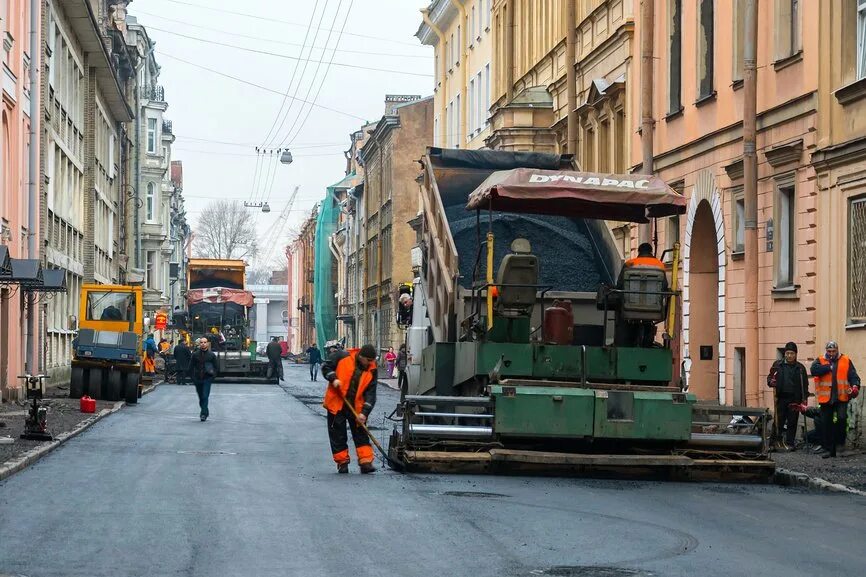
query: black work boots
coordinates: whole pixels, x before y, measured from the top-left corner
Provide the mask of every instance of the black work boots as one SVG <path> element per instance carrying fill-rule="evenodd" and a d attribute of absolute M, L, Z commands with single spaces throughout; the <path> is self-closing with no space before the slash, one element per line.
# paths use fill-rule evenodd
<path fill-rule="evenodd" d="M 361 474 L 369 474 L 375 472 L 376 470 L 372 463 L 363 463 L 359 465 L 360 469 Z"/>
<path fill-rule="evenodd" d="M 340 474 L 348 474 L 349 470 L 349 463 L 340 463 L 338 464 L 337 465 L 337 472 Z"/>

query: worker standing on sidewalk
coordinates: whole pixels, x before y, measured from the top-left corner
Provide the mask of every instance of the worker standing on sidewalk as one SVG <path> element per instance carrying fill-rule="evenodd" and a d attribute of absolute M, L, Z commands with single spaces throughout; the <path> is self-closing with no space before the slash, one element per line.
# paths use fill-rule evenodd
<path fill-rule="evenodd" d="M 807 399 L 808 389 L 808 376 L 805 366 L 797 360 L 798 348 L 795 342 L 787 342 L 784 348 L 784 358 L 773 363 L 767 378 L 767 385 L 776 390 L 774 441 L 780 451 L 795 450 L 795 439 L 799 413 L 792 405 L 798 405 Z"/>
<path fill-rule="evenodd" d="M 268 359 L 268 365 L 267 374 L 269 378 L 278 378 L 281 382 L 283 379 L 282 357 L 281 356 L 282 350 L 280 346 L 278 337 L 273 337 L 266 347 L 266 355 Z"/>
<path fill-rule="evenodd" d="M 860 379 L 852 362 L 847 356 L 839 353 L 836 341 L 829 341 L 825 348 L 825 355 L 816 359 L 811 366 L 811 373 L 815 381 L 815 392 L 819 404 L 824 433 L 822 458 L 837 457 L 837 446 L 844 445 L 847 423 L 847 407 L 849 399 L 856 398 L 859 393 Z"/>
<path fill-rule="evenodd" d="M 347 474 L 350 461 L 346 424 L 350 427 L 359 463 L 361 473 L 367 474 L 375 471 L 373 464 L 374 456 L 370 440 L 366 432 L 356 423 L 354 415 L 344 403 L 351 403 L 358 415 L 358 422 L 365 424 L 376 402 L 377 373 L 375 348 L 369 343 L 358 349 L 346 351 L 340 350 L 334 352 L 322 366 L 322 373 L 329 384 L 325 393 L 323 404 L 328 411 L 327 420 L 330 445 L 338 473 Z"/>

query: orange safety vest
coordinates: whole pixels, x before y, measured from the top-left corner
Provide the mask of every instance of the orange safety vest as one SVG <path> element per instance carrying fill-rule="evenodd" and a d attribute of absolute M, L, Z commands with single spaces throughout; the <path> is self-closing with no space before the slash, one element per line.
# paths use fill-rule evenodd
<path fill-rule="evenodd" d="M 840 355 L 837 360 L 836 374 L 837 386 L 837 398 L 839 402 L 846 402 L 849 400 L 848 391 L 849 385 L 848 376 L 850 365 L 850 361 L 848 357 L 844 355 Z M 833 375 L 831 371 L 823 375 L 814 377 L 816 395 L 819 403 L 829 403 L 831 398 L 831 392 L 833 380 Z M 830 365 L 829 361 L 823 357 L 818 358 L 821 365 Z"/>
<path fill-rule="evenodd" d="M 323 406 L 332 414 L 338 414 L 343 408 L 343 399 L 347 397 L 350 382 L 355 370 L 355 359 L 359 349 L 349 349 L 349 355 L 341 359 L 338 363 L 335 370 L 336 377 L 341 383 L 339 394 L 329 383 L 324 397 Z M 356 412 L 361 413 L 364 403 L 364 392 L 373 379 L 373 373 L 376 369 L 376 362 L 371 362 L 367 369 L 360 376 L 354 403 Z"/>
<path fill-rule="evenodd" d="M 657 268 L 665 271 L 665 265 L 658 259 L 652 256 L 639 256 L 628 259 L 625 263 L 625 267 L 645 266 Z"/>

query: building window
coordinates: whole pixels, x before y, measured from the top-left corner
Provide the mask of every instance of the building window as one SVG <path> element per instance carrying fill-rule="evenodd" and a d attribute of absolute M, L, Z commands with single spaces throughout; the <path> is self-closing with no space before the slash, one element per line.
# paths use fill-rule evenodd
<path fill-rule="evenodd" d="M 734 10 L 733 19 L 734 31 L 735 31 L 733 51 L 733 68 L 732 81 L 737 82 L 743 80 L 744 66 L 745 21 L 745 0 L 734 0 L 733 8 Z"/>
<path fill-rule="evenodd" d="M 609 140 L 610 123 L 608 118 L 606 116 L 600 123 L 598 134 L 599 139 L 598 162 L 598 171 L 604 173 L 610 172 L 610 160 L 611 154 Z"/>
<path fill-rule="evenodd" d="M 700 0 L 699 9 L 698 54 L 698 100 L 713 95 L 714 89 L 714 0 Z"/>
<path fill-rule="evenodd" d="M 679 242 L 680 234 L 680 215 L 674 215 L 667 218 L 665 224 L 665 262 L 670 263 L 674 261 L 674 250 L 675 244 Z"/>
<path fill-rule="evenodd" d="M 475 116 L 474 112 L 476 109 L 475 105 L 476 99 L 476 83 L 474 78 L 470 80 L 469 93 L 469 112 L 468 125 L 469 135 L 466 136 L 468 141 L 475 129 Z"/>
<path fill-rule="evenodd" d="M 153 222 L 155 219 L 156 207 L 156 201 L 155 184 L 151 182 L 147 184 L 146 203 L 146 220 L 149 222 Z"/>
<path fill-rule="evenodd" d="M 616 173 L 621 174 L 628 172 L 627 168 L 626 147 L 628 141 L 626 135 L 626 122 L 624 109 L 616 110 L 615 119 L 615 131 L 614 144 L 616 151 L 616 161 L 614 169 Z"/>
<path fill-rule="evenodd" d="M 857 79 L 866 78 L 866 0 L 858 0 L 857 9 Z"/>
<path fill-rule="evenodd" d="M 146 251 L 145 285 L 151 289 L 157 289 L 156 262 L 156 251 Z"/>
<path fill-rule="evenodd" d="M 463 43 L 461 35 L 461 27 L 459 24 L 457 27 L 456 36 L 458 40 L 458 44 L 455 47 L 456 56 L 455 60 L 455 64 L 459 67 L 461 55 L 463 47 Z"/>
<path fill-rule="evenodd" d="M 682 109 L 681 88 L 682 74 L 681 70 L 682 54 L 682 0 L 669 0 L 669 21 L 668 25 L 669 35 L 668 90 L 668 114 L 678 113 Z"/>
<path fill-rule="evenodd" d="M 745 348 L 741 347 L 735 347 L 734 372 L 733 406 L 745 406 L 746 402 L 745 394 L 746 372 L 746 359 Z"/>
<path fill-rule="evenodd" d="M 796 225 L 795 198 L 795 188 L 793 182 L 782 185 L 777 187 L 776 220 L 776 239 L 775 243 L 776 261 L 776 281 L 775 288 L 789 288 L 794 286 L 795 251 L 795 229 Z"/>
<path fill-rule="evenodd" d="M 157 152 L 157 119 L 153 118 L 147 118 L 147 152 L 154 154 Z"/>
<path fill-rule="evenodd" d="M 777 23 L 774 28 L 776 36 L 776 60 L 781 60 L 796 54 L 800 51 L 800 0 L 776 0 L 776 15 Z"/>
<path fill-rule="evenodd" d="M 457 94 L 455 101 L 455 108 L 453 116 L 454 118 L 454 132 L 455 136 L 454 140 L 455 144 L 455 148 L 460 148 L 461 138 L 460 130 L 461 118 L 461 95 Z"/>
<path fill-rule="evenodd" d="M 850 201 L 849 207 L 848 270 L 848 323 L 866 323 L 866 282 L 862 282 L 866 275 L 866 197 L 861 197 Z"/>
<path fill-rule="evenodd" d="M 585 129 L 584 148 L 584 161 L 582 170 L 587 171 L 595 171 L 595 129 L 590 125 Z"/>
<path fill-rule="evenodd" d="M 482 116 L 484 120 L 484 127 L 489 123 L 488 113 L 490 105 L 490 64 L 488 63 L 485 68 L 484 94 L 482 103 L 483 109 Z"/>
<path fill-rule="evenodd" d="M 733 231 L 733 253 L 744 253 L 745 217 L 744 192 L 742 187 L 738 187 L 732 194 L 732 199 L 733 205 L 732 209 Z"/>

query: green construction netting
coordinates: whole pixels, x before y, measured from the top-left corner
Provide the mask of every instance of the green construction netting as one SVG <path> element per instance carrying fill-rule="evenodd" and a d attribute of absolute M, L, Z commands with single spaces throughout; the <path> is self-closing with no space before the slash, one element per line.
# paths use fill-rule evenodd
<path fill-rule="evenodd" d="M 339 210 L 335 203 L 333 195 L 333 187 L 328 187 L 325 199 L 321 202 L 316 227 L 314 245 L 314 295 L 313 304 L 316 326 L 317 344 L 324 355 L 324 346 L 326 342 L 336 339 L 336 305 L 335 298 L 336 288 L 333 281 L 332 268 L 334 259 L 329 245 L 331 235 L 335 232 L 339 214 Z"/>

